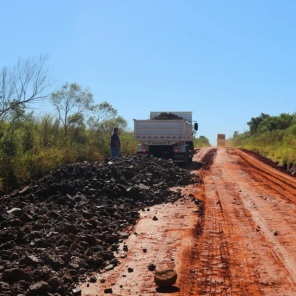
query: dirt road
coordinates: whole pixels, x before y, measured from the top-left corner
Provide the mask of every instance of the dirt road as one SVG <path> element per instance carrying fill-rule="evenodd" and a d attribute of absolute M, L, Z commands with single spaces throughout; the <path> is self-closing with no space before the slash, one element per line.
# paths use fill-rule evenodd
<path fill-rule="evenodd" d="M 289 296 L 296 295 L 296 178 L 278 171 L 261 162 L 245 152 L 227 148 L 205 148 L 197 152 L 191 165 L 192 173 L 199 174 L 203 184 L 174 189 L 183 191 L 184 198 L 173 204 L 159 205 L 142 211 L 140 220 L 134 228 L 130 229 L 131 235 L 122 245 L 117 257 L 121 264 L 114 269 L 96 274 L 97 283 L 83 283 L 81 289 L 84 296 L 104 295 L 108 293 L 115 295 L 155 295 L 172 294 L 177 296 L 198 295 L 232 295 L 245 296 L 252 295 Z M 159 289 L 154 283 L 154 272 L 147 269 L 148 263 L 154 263 L 158 269 L 166 267 L 175 269 L 178 275 L 177 283 L 169 289 Z"/>

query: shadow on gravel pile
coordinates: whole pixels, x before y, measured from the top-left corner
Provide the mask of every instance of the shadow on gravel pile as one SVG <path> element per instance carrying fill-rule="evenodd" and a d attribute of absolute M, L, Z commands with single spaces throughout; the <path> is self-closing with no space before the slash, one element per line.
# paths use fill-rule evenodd
<path fill-rule="evenodd" d="M 171 186 L 185 185 L 199 182 L 196 176 L 166 160 L 145 156 L 137 156 L 128 158 L 108 159 L 102 164 L 84 162 L 64 166 L 55 170 L 29 186 L 0 198 L 0 295 L 74 295 L 75 287 L 79 281 L 83 281 L 87 274 L 98 271 L 111 264 L 115 266 L 119 264 L 118 260 L 114 257 L 113 252 L 117 250 L 121 241 L 130 235 L 126 232 L 129 226 L 136 223 L 141 209 L 155 204 L 173 202 L 181 197 L 180 192 L 170 190 Z"/>

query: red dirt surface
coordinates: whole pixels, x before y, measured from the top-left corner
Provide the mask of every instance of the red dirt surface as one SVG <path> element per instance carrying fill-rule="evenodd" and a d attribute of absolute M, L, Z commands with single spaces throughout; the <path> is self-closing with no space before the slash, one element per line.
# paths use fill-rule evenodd
<path fill-rule="evenodd" d="M 202 179 L 202 184 L 192 185 L 182 188 L 174 188 L 182 191 L 185 197 L 175 203 L 155 206 L 142 212 L 139 222 L 130 230 L 131 236 L 123 243 L 128 246 L 127 257 L 121 258 L 123 251 L 117 254 L 120 265 L 110 271 L 97 273 L 97 283 L 84 282 L 80 287 L 83 296 L 105 295 L 112 290 L 112 295 L 124 296 L 173 294 L 177 296 L 198 295 L 228 295 L 247 296 L 252 295 L 289 296 L 296 295 L 296 178 L 288 175 L 273 168 L 241 150 L 226 148 L 204 148 L 197 151 L 189 168 Z M 154 272 L 148 270 L 149 263 L 154 263 L 157 269 L 172 268 L 177 272 L 178 277 L 175 285 L 170 288 L 158 288 L 154 282 Z"/>

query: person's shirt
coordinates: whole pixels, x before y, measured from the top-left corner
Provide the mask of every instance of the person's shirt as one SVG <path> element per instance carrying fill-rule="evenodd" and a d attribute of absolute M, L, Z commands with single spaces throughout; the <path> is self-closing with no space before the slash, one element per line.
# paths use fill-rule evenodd
<path fill-rule="evenodd" d="M 119 137 L 117 133 L 113 133 L 111 136 L 110 146 L 113 147 L 120 147 L 120 141 Z M 119 146 L 116 145 L 116 141 L 117 142 Z"/>

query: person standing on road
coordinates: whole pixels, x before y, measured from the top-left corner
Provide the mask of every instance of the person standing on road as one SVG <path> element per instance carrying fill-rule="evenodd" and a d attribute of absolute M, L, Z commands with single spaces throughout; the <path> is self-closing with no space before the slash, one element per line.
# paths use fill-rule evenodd
<path fill-rule="evenodd" d="M 110 142 L 111 156 L 114 157 L 119 157 L 119 154 L 121 146 L 119 136 L 118 137 L 119 129 L 116 127 L 115 127 L 111 136 Z"/>

